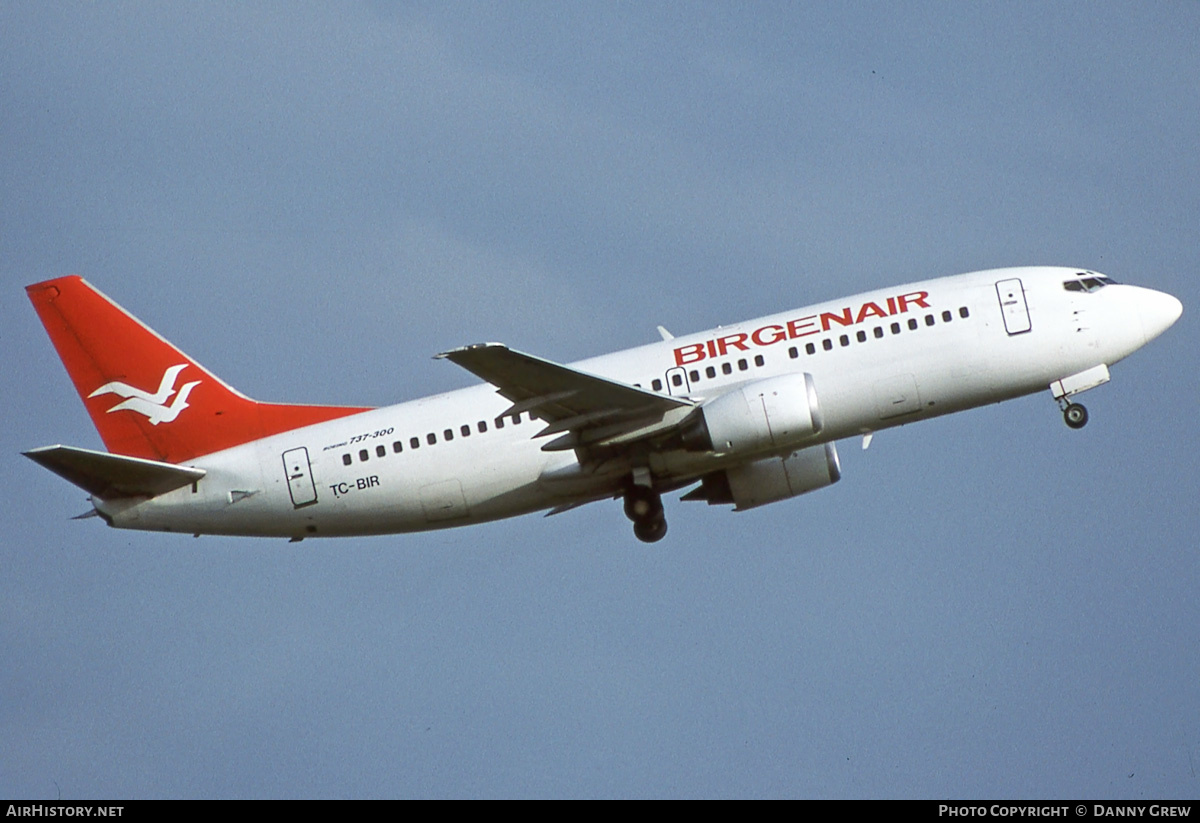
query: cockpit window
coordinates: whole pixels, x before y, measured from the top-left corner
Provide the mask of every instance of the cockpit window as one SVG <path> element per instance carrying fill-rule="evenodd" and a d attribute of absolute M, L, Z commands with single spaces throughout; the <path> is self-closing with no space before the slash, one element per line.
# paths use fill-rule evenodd
<path fill-rule="evenodd" d="M 1090 275 L 1076 279 L 1064 281 L 1063 286 L 1066 291 L 1087 292 L 1094 292 L 1102 288 L 1107 285 L 1113 285 L 1117 282 L 1108 277 L 1099 275 Z"/>

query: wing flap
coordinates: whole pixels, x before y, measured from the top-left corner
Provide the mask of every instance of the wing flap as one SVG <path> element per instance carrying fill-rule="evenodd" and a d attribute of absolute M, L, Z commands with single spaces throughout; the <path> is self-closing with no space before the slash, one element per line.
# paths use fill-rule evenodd
<path fill-rule="evenodd" d="M 56 445 L 31 450 L 22 453 L 40 465 L 97 497 L 108 499 L 127 497 L 153 497 L 193 483 L 204 477 L 206 472 L 201 469 L 68 446 Z"/>

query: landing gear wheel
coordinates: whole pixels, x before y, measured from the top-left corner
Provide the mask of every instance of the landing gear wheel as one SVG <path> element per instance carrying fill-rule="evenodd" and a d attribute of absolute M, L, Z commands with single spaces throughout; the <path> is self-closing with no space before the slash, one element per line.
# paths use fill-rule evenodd
<path fill-rule="evenodd" d="M 656 542 L 662 539 L 667 533 L 667 523 L 664 517 L 660 516 L 652 520 L 643 520 L 635 521 L 634 526 L 634 533 L 637 538 L 643 542 L 650 543 Z"/>
<path fill-rule="evenodd" d="M 1082 404 L 1072 403 L 1065 407 L 1063 414 L 1066 424 L 1073 429 L 1081 429 L 1087 424 L 1089 417 L 1087 410 Z"/>
<path fill-rule="evenodd" d="M 650 487 L 639 485 L 631 485 L 624 496 L 624 514 L 634 523 L 634 534 L 641 541 L 650 543 L 660 541 L 667 533 L 667 525 L 664 514 L 661 496 Z"/>
<path fill-rule="evenodd" d="M 661 519 L 663 510 L 661 496 L 648 488 L 640 486 L 633 486 L 626 494 L 624 500 L 624 511 L 627 518 L 634 522 L 649 521 L 656 519 Z"/>

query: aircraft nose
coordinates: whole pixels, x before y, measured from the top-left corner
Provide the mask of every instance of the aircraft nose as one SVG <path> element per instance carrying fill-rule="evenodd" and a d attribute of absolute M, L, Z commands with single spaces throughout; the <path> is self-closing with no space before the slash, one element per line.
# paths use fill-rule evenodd
<path fill-rule="evenodd" d="M 1178 320 L 1182 313 L 1182 303 L 1172 295 L 1147 289 L 1141 297 L 1138 304 L 1138 310 L 1144 336 L 1147 343 L 1162 334 Z"/>

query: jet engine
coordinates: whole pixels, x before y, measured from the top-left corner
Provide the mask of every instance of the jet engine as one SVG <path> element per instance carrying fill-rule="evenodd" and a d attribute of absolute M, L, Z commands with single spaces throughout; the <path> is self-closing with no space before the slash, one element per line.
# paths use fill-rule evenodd
<path fill-rule="evenodd" d="M 821 431 L 823 423 L 812 376 L 808 373 L 783 375 L 752 382 L 705 402 L 682 428 L 683 447 L 690 451 L 706 451 L 751 454 L 775 449 L 782 451 Z"/>
<path fill-rule="evenodd" d="M 701 486 L 684 496 L 682 500 L 705 500 L 709 505 L 734 504 L 737 512 L 792 497 L 831 485 L 841 479 L 840 462 L 833 442 L 797 450 L 785 458 L 774 457 L 759 460 L 704 476 Z"/>

